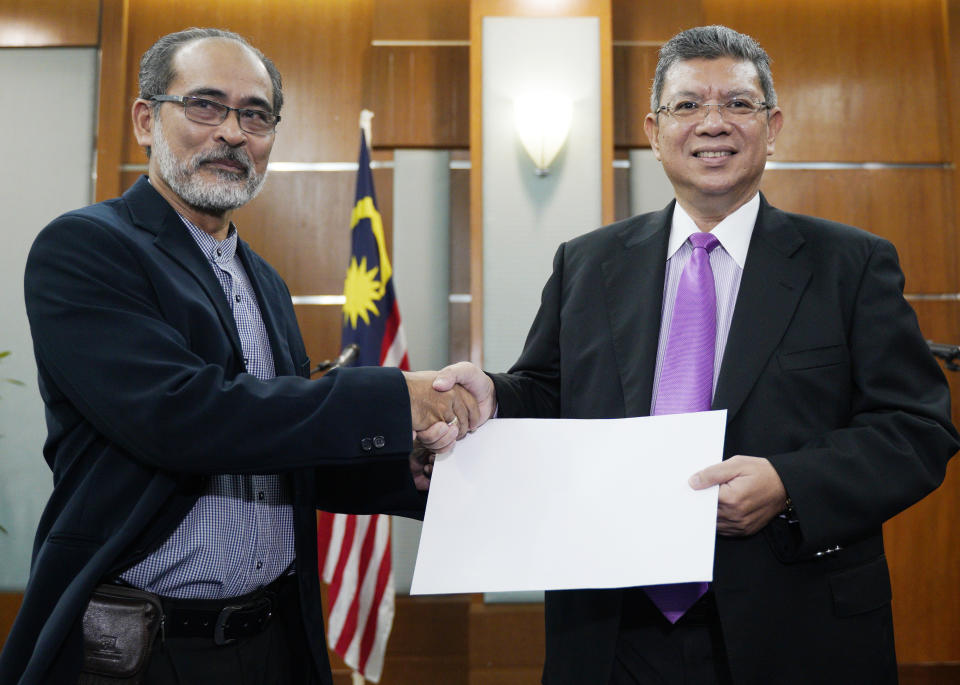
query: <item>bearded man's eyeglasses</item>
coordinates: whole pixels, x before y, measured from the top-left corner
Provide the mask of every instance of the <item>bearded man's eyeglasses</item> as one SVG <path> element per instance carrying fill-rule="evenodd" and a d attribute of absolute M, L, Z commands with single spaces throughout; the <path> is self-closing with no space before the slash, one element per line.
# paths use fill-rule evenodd
<path fill-rule="evenodd" d="M 186 118 L 197 123 L 214 126 L 222 124 L 230 112 L 236 112 L 239 126 L 245 132 L 256 135 L 265 135 L 274 132 L 277 124 L 280 120 L 280 116 L 264 110 L 251 108 L 234 108 L 218 102 L 203 98 L 192 96 L 156 95 L 148 99 L 157 102 L 173 102 L 182 104 Z"/>
<path fill-rule="evenodd" d="M 765 102 L 761 102 L 740 98 L 736 98 L 722 103 L 702 103 L 692 100 L 682 100 L 672 105 L 663 105 L 656 110 L 656 114 L 665 113 L 680 121 L 691 121 L 705 119 L 709 112 L 709 108 L 713 107 L 724 120 L 731 121 L 744 120 L 757 113 L 771 107 Z"/>

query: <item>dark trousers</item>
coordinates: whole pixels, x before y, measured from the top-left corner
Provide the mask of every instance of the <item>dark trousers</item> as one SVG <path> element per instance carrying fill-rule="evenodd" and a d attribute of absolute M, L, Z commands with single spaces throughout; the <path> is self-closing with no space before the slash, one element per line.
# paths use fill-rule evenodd
<path fill-rule="evenodd" d="M 624 603 L 615 659 L 610 685 L 731 685 L 731 679 L 718 615 L 712 593 L 708 592 L 675 624 L 671 624 L 640 589 L 631 589 L 624 592 Z"/>
<path fill-rule="evenodd" d="M 298 592 L 293 581 L 277 597 L 276 609 L 264 629 L 259 633 L 226 645 L 217 645 L 209 638 L 167 636 L 164 640 L 158 638 L 146 670 L 144 685 L 307 685 L 318 682 L 302 625 Z"/>

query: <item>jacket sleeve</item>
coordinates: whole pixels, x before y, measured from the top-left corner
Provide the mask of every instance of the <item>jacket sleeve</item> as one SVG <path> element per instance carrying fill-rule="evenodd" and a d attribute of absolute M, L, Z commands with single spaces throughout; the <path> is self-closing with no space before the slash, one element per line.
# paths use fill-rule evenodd
<path fill-rule="evenodd" d="M 798 557 L 875 532 L 881 523 L 922 498 L 942 482 L 949 459 L 958 450 L 957 433 L 951 422 L 949 389 L 921 334 L 913 311 L 902 295 L 904 279 L 892 244 L 878 239 L 864 266 L 851 311 L 847 334 L 852 386 L 849 422 L 812 439 L 800 449 L 768 456 L 781 478 L 793 502 L 800 525 L 794 551 Z"/>
<path fill-rule="evenodd" d="M 396 369 L 367 368 L 345 369 L 316 381 L 290 375 L 264 381 L 246 373 L 231 373 L 221 360 L 205 358 L 196 352 L 195 335 L 227 336 L 216 316 L 199 317 L 191 329 L 172 324 L 173 311 L 181 312 L 204 294 L 185 269 L 179 276 L 188 283 L 173 296 L 159 289 L 156 263 L 150 263 L 141 244 L 91 216 L 73 213 L 56 220 L 39 235 L 29 255 L 25 275 L 25 296 L 44 397 L 51 420 L 51 440 L 68 440 L 72 422 L 90 422 L 98 433 L 138 460 L 166 471 L 185 473 L 275 472 L 320 465 L 406 457 L 411 445 L 409 396 L 402 374 Z"/>

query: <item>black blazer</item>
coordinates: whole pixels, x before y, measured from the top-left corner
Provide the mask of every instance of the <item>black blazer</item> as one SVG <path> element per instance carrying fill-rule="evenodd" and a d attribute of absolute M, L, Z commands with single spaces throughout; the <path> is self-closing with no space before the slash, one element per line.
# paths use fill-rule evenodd
<path fill-rule="evenodd" d="M 278 377 L 265 382 L 245 373 L 241 345 L 229 305 L 211 267 L 173 209 L 143 177 L 120 198 L 65 214 L 46 227 L 35 241 L 26 265 L 25 292 L 49 434 L 43 452 L 54 476 L 54 489 L 36 535 L 31 571 L 22 606 L 0 658 L 0 683 L 75 683 L 82 653 L 79 620 L 94 585 L 121 572 L 159 546 L 190 510 L 213 473 L 280 473 L 289 479 L 294 503 L 298 574 L 306 633 L 322 683 L 332 683 L 325 646 L 317 566 L 315 508 L 360 514 L 378 511 L 421 516 L 424 499 L 414 488 L 406 459 L 412 444 L 409 395 L 400 372 L 394 369 L 345 369 L 313 382 L 308 378 L 309 364 L 286 285 L 275 271 L 242 241 L 237 250 L 253 285 L 268 333 Z"/>
<path fill-rule="evenodd" d="M 948 460 L 959 447 L 950 419 L 948 387 L 919 330 L 914 313 L 902 296 L 903 278 L 890 242 L 838 223 L 778 211 L 763 198 L 749 250 L 712 406 L 728 410 L 724 455 L 763 456 L 773 463 L 793 501 L 800 523 L 791 527 L 778 517 L 758 535 L 717 538 L 713 586 L 735 683 L 883 683 L 896 681 L 888 575 L 880 524 L 941 484 Z M 608 226 L 560 245 L 537 315 L 519 360 L 507 374 L 493 374 L 501 416 L 604 418 L 648 415 L 659 335 L 667 246 L 674 204 L 664 209 Z M 608 682 L 620 617 L 622 590 L 547 592 L 545 684 L 580 684 Z"/>

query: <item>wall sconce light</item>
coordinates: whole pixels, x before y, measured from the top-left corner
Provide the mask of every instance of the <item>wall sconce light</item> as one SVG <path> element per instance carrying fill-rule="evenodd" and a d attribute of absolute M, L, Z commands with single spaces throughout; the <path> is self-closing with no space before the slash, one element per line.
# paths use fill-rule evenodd
<path fill-rule="evenodd" d="M 569 98 L 552 94 L 533 94 L 517 97 L 514 102 L 515 120 L 518 135 L 523 146 L 535 165 L 537 176 L 546 176 L 549 172 L 549 168 L 566 141 L 570 128 L 572 117 L 572 104 Z"/>

